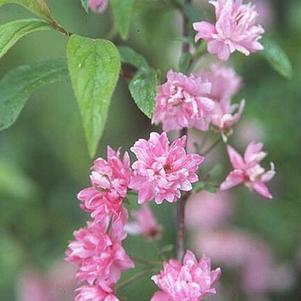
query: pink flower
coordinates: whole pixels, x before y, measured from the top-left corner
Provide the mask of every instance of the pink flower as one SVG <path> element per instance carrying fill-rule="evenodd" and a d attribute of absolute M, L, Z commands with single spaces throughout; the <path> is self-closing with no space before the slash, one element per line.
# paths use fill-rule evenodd
<path fill-rule="evenodd" d="M 239 121 L 244 108 L 245 103 L 243 99 L 239 105 L 235 104 L 231 104 L 231 98 L 239 91 L 242 82 L 240 77 L 237 75 L 233 69 L 229 67 L 225 67 L 218 65 L 213 65 L 209 71 L 202 71 L 201 76 L 206 80 L 212 84 L 212 88 L 210 94 L 209 92 L 208 98 L 215 100 L 213 115 L 212 113 L 212 124 L 218 127 L 219 129 L 224 130 L 232 127 L 235 123 Z"/>
<path fill-rule="evenodd" d="M 216 290 L 212 286 L 218 279 L 221 273 L 220 267 L 212 272 L 209 258 L 204 257 L 198 262 L 191 251 L 187 251 L 182 263 L 176 260 L 171 260 L 164 263 L 163 270 L 159 274 L 152 277 L 152 279 L 160 289 L 160 291 L 156 292 L 150 301 L 202 301 L 207 295 L 216 293 Z"/>
<path fill-rule="evenodd" d="M 76 290 L 79 292 L 75 299 L 75 301 L 119 301 L 116 296 L 111 293 L 113 292 L 109 292 L 105 291 L 99 287 L 97 286 L 84 286 Z"/>
<path fill-rule="evenodd" d="M 145 204 L 143 204 L 141 209 L 132 212 L 132 216 L 134 217 L 135 221 L 132 222 L 127 224 L 125 230 L 126 228 L 127 233 L 134 235 L 138 235 L 142 234 L 143 235 L 147 238 L 151 240 L 159 238 L 161 234 L 162 230 L 162 226 L 158 224 L 150 208 Z"/>
<path fill-rule="evenodd" d="M 91 180 L 92 186 L 82 190 L 78 195 L 78 199 L 83 202 L 81 208 L 90 213 L 92 217 L 98 219 L 111 214 L 118 215 L 121 211 L 122 200 L 126 196 L 131 174 L 129 157 L 126 152 L 122 161 L 120 158 L 120 151 L 114 152 L 109 146 L 108 149 L 107 160 L 99 158 L 94 161 L 90 178 Z"/>
<path fill-rule="evenodd" d="M 228 153 L 234 170 L 230 172 L 230 173 L 220 187 L 221 190 L 225 190 L 233 187 L 242 183 L 243 183 L 252 190 L 254 190 L 261 195 L 267 198 L 273 198 L 267 187 L 266 182 L 270 181 L 274 177 L 275 173 L 274 166 L 271 162 L 271 169 L 267 171 L 261 167 L 259 163 L 263 160 L 266 155 L 262 150 L 263 145 L 261 143 L 257 143 L 251 142 L 246 149 L 244 156 L 244 158 L 238 153 L 230 146 L 228 146 Z"/>
<path fill-rule="evenodd" d="M 101 12 L 105 11 L 108 5 L 108 0 L 89 0 L 89 8 L 93 11 L 97 13 L 101 13 Z"/>
<path fill-rule="evenodd" d="M 242 3 L 243 0 L 214 0 L 209 2 L 215 7 L 216 20 L 216 24 L 214 25 L 208 22 L 197 22 L 192 25 L 197 32 L 195 40 L 203 39 L 208 42 L 208 51 L 213 54 L 217 55 L 219 59 L 225 61 L 229 59 L 230 55 L 236 50 L 246 55 L 263 49 L 263 47 L 258 41 L 262 36 L 264 30 L 261 25 L 256 25 L 256 19 L 258 15 L 254 7 L 251 3 L 247 4 Z"/>
<path fill-rule="evenodd" d="M 79 281 L 86 281 L 91 285 L 96 283 L 104 289 L 108 290 L 112 284 L 115 284 L 119 279 L 122 271 L 133 267 L 134 265 L 132 261 L 128 256 L 120 243 L 126 236 L 123 230 L 123 223 L 113 222 L 110 229 L 104 229 L 103 225 L 95 223 L 91 223 L 85 228 L 83 228 L 74 232 L 75 240 L 70 243 L 66 252 L 66 260 L 79 266 L 76 276 Z M 110 231 L 110 235 L 106 233 Z"/>
<path fill-rule="evenodd" d="M 176 130 L 184 128 L 191 128 L 193 127 L 203 131 L 207 131 L 210 122 L 214 104 L 212 100 L 205 96 L 206 94 L 210 93 L 211 85 L 198 76 L 190 75 L 189 77 L 181 73 L 177 73 L 171 70 L 167 73 L 167 82 L 158 87 L 156 99 L 156 105 L 154 115 L 152 121 L 155 125 L 161 123 L 164 131 Z"/>
<path fill-rule="evenodd" d="M 17 296 L 17 301 L 51 301 L 50 288 L 46 278 L 40 271 L 33 269 L 27 269 L 22 273 L 21 273 L 18 285 Z"/>
<path fill-rule="evenodd" d="M 141 204 L 154 199 L 157 204 L 161 204 L 165 199 L 169 202 L 175 202 L 180 196 L 180 190 L 189 191 L 193 188 L 191 184 L 198 180 L 197 171 L 204 158 L 197 154 L 187 154 L 185 150 L 186 138 L 185 136 L 176 140 L 170 144 L 166 133 L 160 134 L 152 132 L 148 141 L 144 139 L 139 139 L 131 149 L 135 154 L 138 160 L 133 163 L 132 167 L 134 171 L 130 187 L 138 192 L 138 202 Z"/>
<path fill-rule="evenodd" d="M 192 230 L 205 229 L 210 229 L 219 227 L 225 224 L 229 218 L 232 212 L 232 205 L 230 195 L 226 192 L 218 192 L 217 194 L 213 194 L 208 192 L 203 191 L 201 192 L 192 194 L 189 198 L 185 208 L 186 222 L 187 227 Z"/>

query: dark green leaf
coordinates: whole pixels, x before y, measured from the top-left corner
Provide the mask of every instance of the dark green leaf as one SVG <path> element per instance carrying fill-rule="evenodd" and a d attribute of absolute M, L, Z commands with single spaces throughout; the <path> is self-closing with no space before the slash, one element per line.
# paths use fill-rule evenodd
<path fill-rule="evenodd" d="M 20 39 L 24 36 L 32 32 L 37 31 L 46 30 L 50 28 L 48 24 L 45 21 L 37 19 L 26 19 L 20 20 L 10 22 L 0 26 L 0 58 Z"/>
<path fill-rule="evenodd" d="M 156 91 L 157 85 L 157 74 L 155 70 L 151 69 L 140 69 L 132 80 L 129 85 L 129 89 L 132 96 L 139 109 L 149 118 L 152 118 L 153 111 L 154 111 Z"/>
<path fill-rule="evenodd" d="M 123 46 L 119 47 L 118 47 L 121 58 L 121 61 L 124 63 L 132 65 L 139 69 L 140 68 L 149 68 L 149 66 L 147 62 L 144 57 L 140 54 L 136 52 L 136 51 L 129 47 Z"/>
<path fill-rule="evenodd" d="M 114 24 L 116 28 L 122 39 L 126 39 L 129 31 L 131 19 L 133 11 L 135 0 L 112 0 L 110 1 L 111 5 L 114 19 Z"/>
<path fill-rule="evenodd" d="M 292 70 L 292 66 L 290 61 L 288 57 L 281 47 L 274 41 L 270 39 L 266 38 L 265 37 L 262 41 L 263 47 L 264 45 L 264 50 L 261 52 L 263 56 L 278 73 L 287 79 L 291 79 L 293 71 Z"/>
<path fill-rule="evenodd" d="M 17 4 L 22 6 L 31 11 L 35 14 L 44 18 L 49 19 L 47 20 L 52 20 L 50 11 L 45 0 L 0 0 L 0 6 L 6 4 Z"/>
<path fill-rule="evenodd" d="M 36 89 L 46 84 L 53 83 L 66 80 L 68 73 L 65 62 L 61 61 L 52 61 L 48 62 L 43 62 L 32 65 L 21 66 L 10 72 L 0 81 L 0 130 L 8 128 L 14 123 L 28 99 L 34 91 Z"/>
<path fill-rule="evenodd" d="M 184 7 L 184 13 L 190 21 L 191 23 L 201 21 L 203 18 L 201 13 L 197 7 L 193 5 L 189 4 L 185 4 Z"/>
<path fill-rule="evenodd" d="M 88 145 L 89 153 L 92 158 L 95 154 L 98 143 L 102 135 L 104 130 L 111 98 L 113 93 L 119 76 L 120 66 L 120 58 L 118 50 L 112 42 L 105 40 L 91 39 L 74 35 L 69 40 L 67 48 L 67 54 L 69 69 L 72 81 L 73 89 L 78 102 L 82 118 Z"/>

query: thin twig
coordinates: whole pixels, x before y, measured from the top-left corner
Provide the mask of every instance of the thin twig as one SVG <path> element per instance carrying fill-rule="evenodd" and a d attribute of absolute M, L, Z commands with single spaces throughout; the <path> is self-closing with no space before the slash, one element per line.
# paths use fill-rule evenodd
<path fill-rule="evenodd" d="M 219 137 L 216 141 L 205 150 L 202 154 L 204 156 L 208 155 L 208 154 L 223 140 Z"/>

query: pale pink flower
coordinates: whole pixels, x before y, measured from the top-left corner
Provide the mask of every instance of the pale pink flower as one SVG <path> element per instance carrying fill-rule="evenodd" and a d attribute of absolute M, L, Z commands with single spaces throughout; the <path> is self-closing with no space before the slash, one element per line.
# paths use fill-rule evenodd
<path fill-rule="evenodd" d="M 116 152 L 108 147 L 107 160 L 99 158 L 94 161 L 90 178 L 91 180 L 92 186 L 82 190 L 78 195 L 78 199 L 82 202 L 81 208 L 88 212 L 91 212 L 91 216 L 97 219 L 112 214 L 116 215 L 120 214 L 122 202 L 127 193 L 127 189 L 130 182 L 131 173 L 129 156 L 126 152 L 122 161 L 120 158 L 120 151 Z"/>
<path fill-rule="evenodd" d="M 89 0 L 89 8 L 93 11 L 97 13 L 101 13 L 101 12 L 105 11 L 108 5 L 108 0 Z"/>
<path fill-rule="evenodd" d="M 84 286 L 77 289 L 78 294 L 77 295 L 75 299 L 75 301 L 119 301 L 119 300 L 112 292 L 108 292 L 97 286 L 91 286 L 93 285 L 89 286 Z"/>
<path fill-rule="evenodd" d="M 214 25 L 208 22 L 197 22 L 192 25 L 197 32 L 195 40 L 203 39 L 208 42 L 208 51 L 213 54 L 217 55 L 219 59 L 225 61 L 229 59 L 230 55 L 237 50 L 238 51 L 246 55 L 263 49 L 263 46 L 258 41 L 262 36 L 264 30 L 261 25 L 256 25 L 256 19 L 258 15 L 255 9 L 255 6 L 250 3 L 246 4 L 243 4 L 243 0 L 214 0 L 209 2 L 215 7 L 216 24 Z"/>
<path fill-rule="evenodd" d="M 170 144 L 166 133 L 159 134 L 152 132 L 149 140 L 139 139 L 131 149 L 135 154 L 138 160 L 133 163 L 132 167 L 134 171 L 130 185 L 131 188 L 138 192 L 138 202 L 141 204 L 154 199 L 157 204 L 161 204 L 165 199 L 169 202 L 175 202 L 181 195 L 180 190 L 185 191 L 189 191 L 193 188 L 191 184 L 198 181 L 197 171 L 204 158 L 197 154 L 187 154 L 185 150 L 186 140 L 186 136 L 181 137 Z"/>
<path fill-rule="evenodd" d="M 167 82 L 158 87 L 157 93 L 155 110 L 152 121 L 155 125 L 161 123 L 164 131 L 176 130 L 184 128 L 196 128 L 203 131 L 207 131 L 210 122 L 214 104 L 212 100 L 205 96 L 210 93 L 211 85 L 199 76 L 192 75 L 188 76 L 170 70 L 167 75 Z"/>
<path fill-rule="evenodd" d="M 30 268 L 23 271 L 20 275 L 17 290 L 17 301 L 52 301 L 50 294 L 50 288 L 46 278 L 41 272 L 35 269 Z"/>
<path fill-rule="evenodd" d="M 220 187 L 221 190 L 226 190 L 238 185 L 244 183 L 249 189 L 254 190 L 259 194 L 267 198 L 272 198 L 272 196 L 266 185 L 266 183 L 274 177 L 275 173 L 274 166 L 271 162 L 271 169 L 267 171 L 260 165 L 260 162 L 266 157 L 266 153 L 262 151 L 263 143 L 257 143 L 251 142 L 246 149 L 243 157 L 234 149 L 230 146 L 227 147 L 229 157 L 234 170 L 230 172 L 230 173 Z"/>
<path fill-rule="evenodd" d="M 242 78 L 237 74 L 233 68 L 225 66 L 218 64 L 213 64 L 210 68 L 210 70 L 201 70 L 200 74 L 203 79 L 211 83 L 211 90 L 208 97 L 216 102 L 218 102 L 224 99 L 231 99 L 234 95 L 238 93 L 242 85 Z"/>
<path fill-rule="evenodd" d="M 185 208 L 186 224 L 189 229 L 193 230 L 198 231 L 198 229 L 209 229 L 216 228 L 222 225 L 224 225 L 229 218 L 232 212 L 232 208 L 231 199 L 227 192 L 219 192 L 215 194 L 203 191 L 198 193 L 192 194 L 189 198 Z"/>
<path fill-rule="evenodd" d="M 159 274 L 152 277 L 152 279 L 160 289 L 160 291 L 156 292 L 150 301 L 201 301 L 208 295 L 216 293 L 216 290 L 212 287 L 218 279 L 221 273 L 220 267 L 212 272 L 211 267 L 210 258 L 204 257 L 198 262 L 191 251 L 187 251 L 182 263 L 176 260 L 171 260 L 164 263 L 163 270 Z"/>
<path fill-rule="evenodd" d="M 238 76 L 232 68 L 219 65 L 215 64 L 216 65 L 212 65 L 209 71 L 201 71 L 201 75 L 206 81 L 210 82 L 212 86 L 211 91 L 207 96 L 211 99 L 215 101 L 214 105 L 214 109 L 212 115 L 212 124 L 222 130 L 230 128 L 236 123 L 238 122 L 244 109 L 245 102 L 243 99 L 240 104 L 231 104 L 231 99 L 240 89 L 242 82 L 241 78 Z"/>
<path fill-rule="evenodd" d="M 158 224 L 152 212 L 152 210 L 148 207 L 149 206 L 145 204 L 143 205 L 142 205 L 141 209 L 132 212 L 132 215 L 134 219 L 134 221 L 127 224 L 125 228 L 127 232 L 128 233 L 132 235 L 142 235 L 151 240 L 159 238 L 161 234 L 162 230 L 162 225 Z"/>
<path fill-rule="evenodd" d="M 122 223 L 115 222 L 111 224 L 111 229 L 104 229 L 104 226 L 96 223 L 91 223 L 87 225 L 87 227 L 74 232 L 75 240 L 69 243 L 68 249 L 66 252 L 66 260 L 79 266 L 76 276 L 79 281 L 86 281 L 91 285 L 96 283 L 104 289 L 108 290 L 112 284 L 115 284 L 119 279 L 122 271 L 133 267 L 134 265 L 131 259 L 129 258 L 121 244 L 121 242 L 126 236 L 124 232 Z"/>

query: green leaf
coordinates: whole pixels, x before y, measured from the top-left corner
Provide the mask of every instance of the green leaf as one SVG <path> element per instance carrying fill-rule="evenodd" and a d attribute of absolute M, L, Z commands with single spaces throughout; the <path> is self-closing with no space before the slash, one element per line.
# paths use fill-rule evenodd
<path fill-rule="evenodd" d="M 20 5 L 24 7 L 29 10 L 35 14 L 48 20 L 52 20 L 50 10 L 45 0 L 0 0 L 0 6 L 6 4 L 15 4 Z"/>
<path fill-rule="evenodd" d="M 113 93 L 119 76 L 120 66 L 120 58 L 118 50 L 112 42 L 105 40 L 95 40 L 74 35 L 69 40 L 67 47 L 67 55 L 69 70 L 71 77 L 74 92 L 78 102 L 88 145 L 89 153 L 92 158 L 95 154 L 98 143 L 102 135 L 104 130 L 111 98 Z"/>
<path fill-rule="evenodd" d="M 46 84 L 53 83 L 66 80 L 68 76 L 68 71 L 65 62 L 61 61 L 49 61 L 33 64 L 35 65 L 25 65 L 19 67 L 5 75 L 0 82 L 0 130 L 10 127 L 16 120 L 28 99 L 34 91 L 36 89 Z"/>
<path fill-rule="evenodd" d="M 126 39 L 127 38 L 130 26 L 131 19 L 133 11 L 135 0 L 112 0 L 110 1 L 114 20 L 114 24 L 116 28 L 122 39 Z"/>
<path fill-rule="evenodd" d="M 282 48 L 274 41 L 270 39 L 266 38 L 265 37 L 262 41 L 263 47 L 264 45 L 264 50 L 261 52 L 263 56 L 278 73 L 287 79 L 291 79 L 293 72 L 291 63 L 288 57 Z"/>
<path fill-rule="evenodd" d="M 183 8 L 184 9 L 184 13 L 188 19 L 189 19 L 191 23 L 197 22 L 203 19 L 204 19 L 200 11 L 196 6 L 189 4 L 185 4 Z"/>
<path fill-rule="evenodd" d="M 30 33 L 37 31 L 46 30 L 50 29 L 49 25 L 45 21 L 37 19 L 26 19 L 20 20 L 10 22 L 0 26 L 0 58 L 20 39 L 24 36 Z"/>
<path fill-rule="evenodd" d="M 148 69 L 149 67 L 149 66 L 145 58 L 140 54 L 136 52 L 136 51 L 129 47 L 123 46 L 119 47 L 118 48 L 121 58 L 121 61 L 124 63 L 133 65 L 134 66 L 139 69 L 140 68 L 144 68 Z"/>
<path fill-rule="evenodd" d="M 86 12 L 88 13 L 89 8 L 88 1 L 89 0 L 81 0 L 81 3 Z"/>
<path fill-rule="evenodd" d="M 179 63 L 179 68 L 180 72 L 186 73 L 188 70 L 191 64 L 192 58 L 192 54 L 190 53 L 183 53 L 180 58 Z"/>
<path fill-rule="evenodd" d="M 157 74 L 155 70 L 151 69 L 140 69 L 130 83 L 129 85 L 129 89 L 132 96 L 139 109 L 149 118 L 152 118 L 153 113 L 155 104 L 155 100 L 157 84 Z"/>

